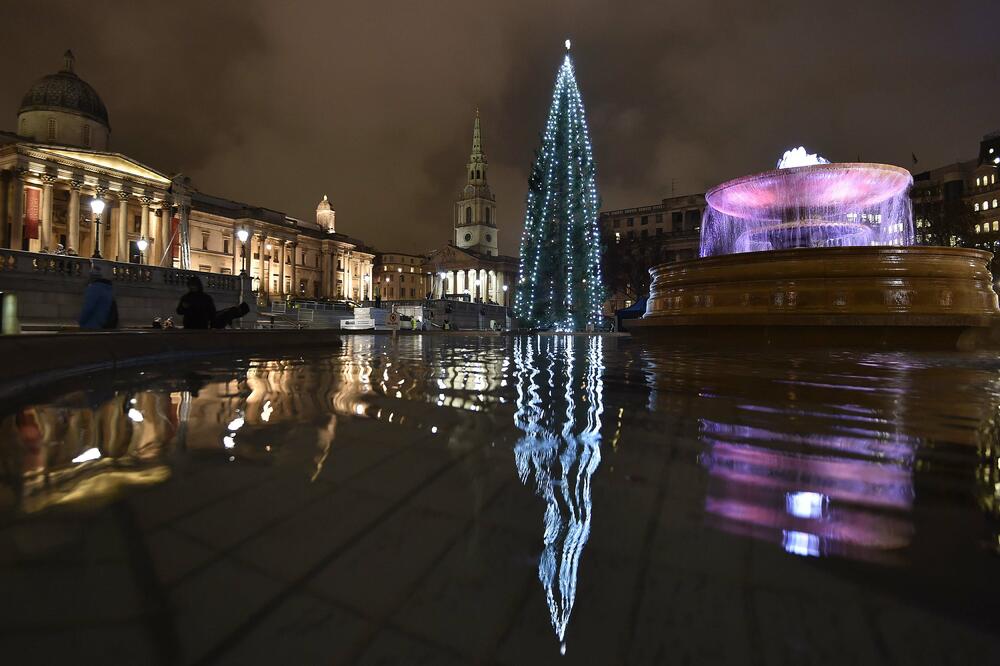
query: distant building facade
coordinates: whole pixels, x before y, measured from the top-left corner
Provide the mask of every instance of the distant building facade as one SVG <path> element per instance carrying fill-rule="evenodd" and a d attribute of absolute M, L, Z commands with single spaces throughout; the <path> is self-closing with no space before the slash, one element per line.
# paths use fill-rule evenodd
<path fill-rule="evenodd" d="M 648 293 L 648 268 L 659 264 L 698 258 L 701 222 L 706 204 L 704 194 L 693 194 L 666 198 L 654 205 L 601 212 L 599 220 L 605 249 L 603 270 L 609 293 L 603 311 L 609 315 L 615 311 L 632 305 L 638 298 Z"/>
<path fill-rule="evenodd" d="M 371 297 L 374 252 L 357 240 L 335 231 L 335 212 L 325 196 L 317 209 L 316 222 L 297 220 L 281 212 L 215 197 L 197 190 L 184 175 L 169 175 L 109 149 L 111 127 L 106 107 L 94 89 L 77 75 L 73 53 L 66 51 L 62 70 L 38 80 L 23 97 L 17 119 L 17 132 L 0 132 L 0 247 L 37 252 L 63 252 L 89 257 L 97 250 L 105 260 L 166 266 L 223 274 L 236 274 L 246 268 L 265 299 L 293 297 L 363 300 Z M 97 197 L 107 204 L 97 225 L 89 203 Z M 240 229 L 249 234 L 245 249 L 237 237 Z"/>
<path fill-rule="evenodd" d="M 425 269 L 426 256 L 394 252 L 378 253 L 376 258 L 375 275 L 376 292 L 383 300 L 411 300 L 424 299 L 431 290 L 431 277 Z"/>
<path fill-rule="evenodd" d="M 950 164 L 927 171 L 915 172 L 911 197 L 913 204 L 915 239 L 918 244 L 978 247 L 995 252 L 1000 244 L 1000 188 L 997 171 L 1000 164 L 1000 132 L 995 132 L 984 136 L 980 142 L 977 158 Z"/>

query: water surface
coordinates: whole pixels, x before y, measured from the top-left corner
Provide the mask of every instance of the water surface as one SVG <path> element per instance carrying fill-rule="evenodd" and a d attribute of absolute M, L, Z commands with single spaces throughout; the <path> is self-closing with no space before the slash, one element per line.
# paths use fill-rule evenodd
<path fill-rule="evenodd" d="M 158 368 L 63 385 L 40 398 L 9 406 L 0 423 L 0 647 L 9 663 L 74 663 L 645 664 L 1000 664 L 998 543 L 1000 360 L 989 355 L 955 354 L 698 352 L 646 346 L 624 338 L 469 336 L 351 336 L 343 349 L 321 355 Z"/>

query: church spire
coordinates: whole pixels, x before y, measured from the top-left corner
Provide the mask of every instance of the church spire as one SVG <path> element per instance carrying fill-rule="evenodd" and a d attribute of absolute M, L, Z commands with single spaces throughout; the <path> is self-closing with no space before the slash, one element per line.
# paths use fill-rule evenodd
<path fill-rule="evenodd" d="M 479 110 L 477 106 L 474 124 L 473 143 L 471 157 L 471 162 L 484 162 L 485 158 L 482 152 L 481 137 L 481 131 Z"/>
<path fill-rule="evenodd" d="M 482 148 L 482 144 L 481 125 L 479 111 L 477 106 L 474 124 L 472 150 L 468 166 L 468 185 L 480 187 L 486 186 L 487 181 L 486 177 L 487 161 Z"/>

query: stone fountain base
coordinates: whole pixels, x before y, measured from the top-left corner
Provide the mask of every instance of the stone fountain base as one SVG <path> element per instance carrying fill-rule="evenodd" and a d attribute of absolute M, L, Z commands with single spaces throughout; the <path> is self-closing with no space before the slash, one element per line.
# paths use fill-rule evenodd
<path fill-rule="evenodd" d="M 645 316 L 628 324 L 633 335 L 709 344 L 952 349 L 967 349 L 991 345 L 994 337 L 1000 344 L 1000 309 L 988 267 L 992 254 L 980 250 L 938 247 L 840 247 L 798 249 L 725 255 L 661 265 L 651 269 L 652 282 Z"/>

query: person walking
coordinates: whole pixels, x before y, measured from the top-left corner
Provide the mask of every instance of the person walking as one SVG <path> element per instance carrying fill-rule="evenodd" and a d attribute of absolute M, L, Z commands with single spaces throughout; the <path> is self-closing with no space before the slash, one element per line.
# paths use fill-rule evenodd
<path fill-rule="evenodd" d="M 176 313 L 183 316 L 183 328 L 188 329 L 206 329 L 211 328 L 216 312 L 213 298 L 204 292 L 201 280 L 197 276 L 193 275 L 188 278 L 187 284 L 189 291 L 181 297 Z"/>
<path fill-rule="evenodd" d="M 114 329 L 118 327 L 118 312 L 112 283 L 104 277 L 101 267 L 96 264 L 92 264 L 88 284 L 84 293 L 84 302 L 78 322 L 81 329 L 89 330 Z"/>

